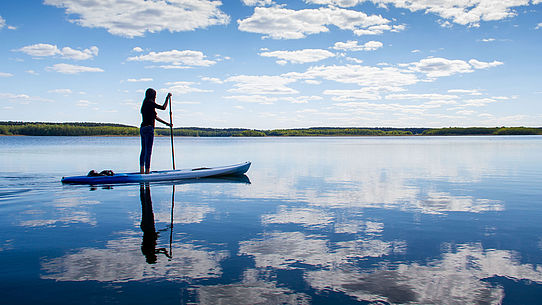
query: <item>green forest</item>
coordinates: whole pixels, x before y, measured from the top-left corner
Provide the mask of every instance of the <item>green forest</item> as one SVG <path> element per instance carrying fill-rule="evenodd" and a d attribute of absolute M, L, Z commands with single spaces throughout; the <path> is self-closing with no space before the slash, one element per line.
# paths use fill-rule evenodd
<path fill-rule="evenodd" d="M 436 136 L 481 135 L 542 135 L 542 128 L 512 127 L 505 127 L 485 128 L 481 127 L 461 128 L 351 128 L 317 127 L 294 129 L 284 129 L 262 130 L 234 128 L 217 129 L 213 128 L 185 127 L 173 128 L 173 136 L 202 137 L 243 137 L 286 136 L 290 137 L 297 136 L 409 136 L 413 135 Z M 95 123 L 56 123 L 34 122 L 0 122 L 0 135 L 48 136 L 139 136 L 139 127 L 119 124 Z M 156 128 L 154 133 L 158 136 L 170 136 L 170 128 Z"/>

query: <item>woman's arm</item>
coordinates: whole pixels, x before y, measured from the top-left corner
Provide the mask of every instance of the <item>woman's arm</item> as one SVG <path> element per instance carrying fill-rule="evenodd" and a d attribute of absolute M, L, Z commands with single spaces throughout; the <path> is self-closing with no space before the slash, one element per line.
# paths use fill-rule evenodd
<path fill-rule="evenodd" d="M 167 126 L 168 126 L 172 127 L 173 125 L 163 120 L 157 116 L 156 119 L 158 121 L 166 125 Z"/>
<path fill-rule="evenodd" d="M 169 102 L 172 95 L 173 94 L 169 93 L 168 94 L 163 105 L 162 106 L 158 105 L 157 109 L 158 108 L 162 110 L 165 110 L 167 108 L 168 102 L 168 100 Z"/>

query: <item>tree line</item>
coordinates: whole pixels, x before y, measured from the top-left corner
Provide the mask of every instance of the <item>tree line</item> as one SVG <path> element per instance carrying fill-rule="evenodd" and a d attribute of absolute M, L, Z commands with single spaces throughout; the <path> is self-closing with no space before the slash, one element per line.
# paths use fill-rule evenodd
<path fill-rule="evenodd" d="M 542 135 L 542 128 L 515 127 L 499 127 L 491 128 L 473 127 L 467 128 L 452 127 L 448 128 L 430 129 L 424 131 L 421 135 L 432 136 L 449 136 L 472 135 Z"/>
<path fill-rule="evenodd" d="M 310 127 L 312 128 L 263 130 L 236 128 L 227 128 L 223 129 L 192 127 L 173 128 L 173 136 L 202 137 L 234 137 L 295 136 L 399 136 L 422 135 L 426 136 L 453 135 L 542 135 L 542 128 L 512 127 L 505 127 L 485 128 L 481 127 L 459 128 L 370 128 Z M 102 123 L 56 123 L 34 122 L 0 122 L 0 135 L 50 136 L 139 136 L 139 128 L 127 125 Z M 155 134 L 159 136 L 170 136 L 170 128 L 155 128 Z"/>

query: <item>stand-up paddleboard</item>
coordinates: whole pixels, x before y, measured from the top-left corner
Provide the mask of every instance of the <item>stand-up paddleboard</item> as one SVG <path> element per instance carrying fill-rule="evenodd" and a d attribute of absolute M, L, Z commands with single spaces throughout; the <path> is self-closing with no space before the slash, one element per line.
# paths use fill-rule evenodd
<path fill-rule="evenodd" d="M 242 175 L 247 172 L 252 162 L 245 162 L 239 164 L 209 168 L 204 167 L 200 168 L 176 170 L 153 171 L 149 174 L 131 173 L 117 173 L 111 176 L 81 176 L 63 177 L 61 181 L 64 183 L 77 184 L 105 184 L 128 183 L 164 181 L 186 179 L 190 179 L 210 177 L 229 176 Z"/>

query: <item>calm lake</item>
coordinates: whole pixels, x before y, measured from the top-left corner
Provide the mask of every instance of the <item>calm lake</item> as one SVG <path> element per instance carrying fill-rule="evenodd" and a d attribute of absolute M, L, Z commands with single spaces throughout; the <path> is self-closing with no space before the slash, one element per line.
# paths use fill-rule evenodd
<path fill-rule="evenodd" d="M 208 167 L 252 161 L 252 166 L 245 177 L 234 179 L 204 179 L 161 183 L 100 186 L 61 185 L 61 176 L 82 175 L 91 170 L 138 171 L 139 137 L 0 137 L 0 288 L 3 304 L 402 304 L 541 304 L 542 294 L 542 136 L 491 137 L 227 138 L 175 138 L 176 168 Z M 170 138 L 155 138 L 152 166 L 155 170 L 171 168 Z"/>

